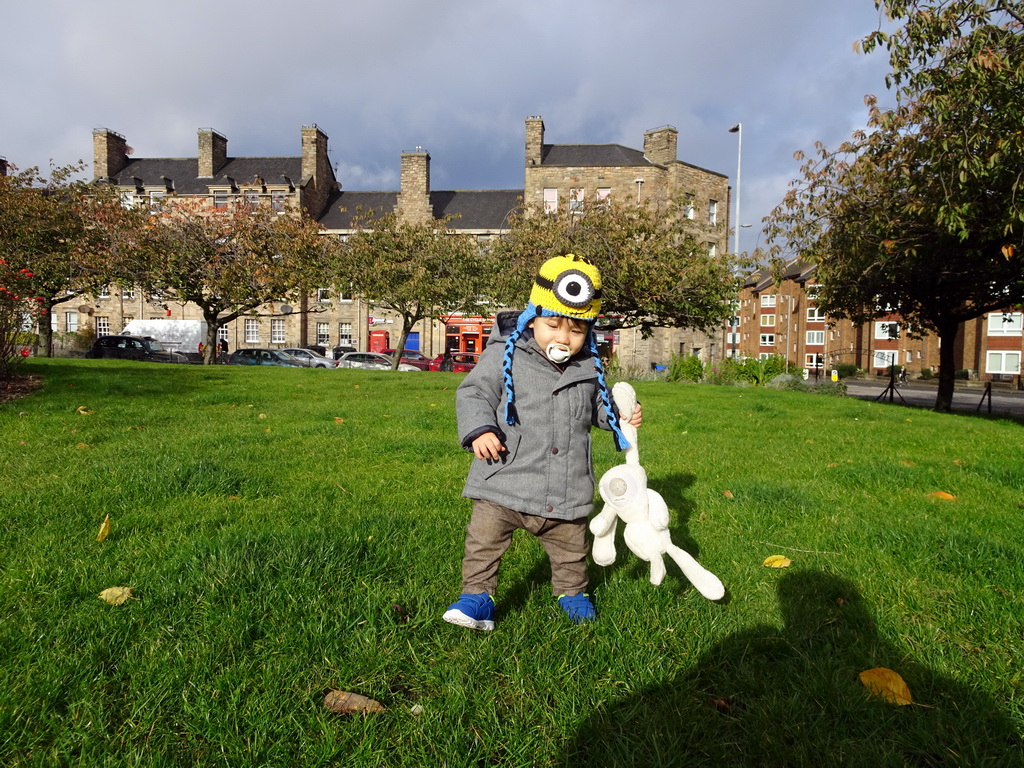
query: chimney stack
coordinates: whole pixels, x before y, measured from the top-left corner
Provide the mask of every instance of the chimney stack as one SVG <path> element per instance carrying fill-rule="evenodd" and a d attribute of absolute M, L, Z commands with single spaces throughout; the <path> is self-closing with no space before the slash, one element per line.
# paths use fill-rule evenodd
<path fill-rule="evenodd" d="M 430 154 L 418 146 L 415 151 L 401 153 L 401 169 L 400 192 L 397 205 L 399 220 L 414 223 L 426 221 L 433 217 L 433 211 L 430 202 Z"/>
<path fill-rule="evenodd" d="M 543 121 L 540 116 L 531 116 L 526 119 L 526 146 L 525 155 L 527 167 L 536 166 L 541 166 L 545 128 Z"/>
<path fill-rule="evenodd" d="M 98 129 L 93 131 L 94 155 L 94 179 L 111 179 L 128 165 L 128 147 L 124 136 L 108 129 Z"/>
<path fill-rule="evenodd" d="M 644 155 L 650 162 L 660 165 L 667 165 L 677 160 L 677 150 L 678 130 L 669 125 L 668 125 L 645 132 L 644 137 Z"/>
<path fill-rule="evenodd" d="M 227 163 L 227 138 L 211 128 L 198 129 L 198 170 L 197 177 L 202 178 L 213 178 Z"/>

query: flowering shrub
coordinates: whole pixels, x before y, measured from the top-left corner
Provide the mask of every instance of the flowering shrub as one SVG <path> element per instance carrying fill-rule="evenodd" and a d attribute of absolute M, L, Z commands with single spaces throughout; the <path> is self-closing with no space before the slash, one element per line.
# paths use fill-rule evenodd
<path fill-rule="evenodd" d="M 32 284 L 33 273 L 26 269 L 16 269 L 9 266 L 6 261 L 0 259 L 0 380 L 7 380 L 12 376 L 16 368 L 29 354 L 30 336 L 22 331 L 25 324 L 42 314 L 42 299 L 33 295 Z"/>

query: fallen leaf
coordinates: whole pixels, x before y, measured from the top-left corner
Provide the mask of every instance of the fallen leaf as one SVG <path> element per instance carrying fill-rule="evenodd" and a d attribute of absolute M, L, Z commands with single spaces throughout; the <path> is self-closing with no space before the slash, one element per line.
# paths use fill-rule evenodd
<path fill-rule="evenodd" d="M 954 501 L 956 500 L 956 497 L 946 492 L 942 491 L 935 491 L 926 494 L 925 493 L 926 497 L 943 500 Z"/>
<path fill-rule="evenodd" d="M 76 444 L 77 449 L 78 448 L 86 448 L 90 447 L 87 443 L 81 442 L 80 442 Z"/>
<path fill-rule="evenodd" d="M 259 416 L 260 419 L 263 419 L 267 418 L 266 414 L 264 413 L 260 413 Z"/>
<path fill-rule="evenodd" d="M 958 466 L 962 466 L 966 463 L 963 460 L 959 459 L 955 459 L 954 458 L 953 463 Z"/>
<path fill-rule="evenodd" d="M 773 555 L 766 558 L 763 563 L 763 567 L 776 568 L 782 568 L 787 567 L 793 562 L 787 557 L 780 555 Z"/>
<path fill-rule="evenodd" d="M 95 413 L 91 410 L 87 410 L 86 406 L 79 406 L 77 409 L 77 413 L 84 415 L 89 415 Z"/>
<path fill-rule="evenodd" d="M 711 697 L 710 703 L 715 709 L 724 714 L 728 714 L 731 709 L 731 705 L 729 701 L 721 697 Z"/>
<path fill-rule="evenodd" d="M 892 703 L 902 706 L 914 703 L 913 702 L 909 688 L 901 676 L 893 670 L 885 668 L 877 668 L 861 672 L 859 676 L 860 680 L 873 695 L 881 697 Z"/>
<path fill-rule="evenodd" d="M 324 706 L 330 711 L 336 714 L 351 714 L 384 712 L 385 708 L 377 701 L 355 693 L 334 690 L 327 693 L 324 699 Z"/>
<path fill-rule="evenodd" d="M 1012 244 L 1006 244 L 1001 247 L 1002 255 L 1008 260 L 1012 258 L 1015 254 L 1015 246 Z"/>
<path fill-rule="evenodd" d="M 111 531 L 112 526 L 110 516 L 106 515 L 99 529 L 96 539 L 97 542 L 101 542 L 105 540 Z"/>
<path fill-rule="evenodd" d="M 829 468 L 833 468 L 839 466 L 839 464 L 837 463 L 831 463 L 826 465 L 828 469 Z"/>
<path fill-rule="evenodd" d="M 723 496 L 730 499 L 734 498 L 733 494 L 730 490 L 726 489 L 727 490 L 723 490 Z"/>
<path fill-rule="evenodd" d="M 334 422 L 340 424 L 345 422 L 344 418 L 340 417 L 334 417 Z"/>
<path fill-rule="evenodd" d="M 408 622 L 410 617 L 404 607 L 397 603 L 392 603 L 392 609 L 396 615 L 396 619 L 401 622 L 404 623 Z"/>
<path fill-rule="evenodd" d="M 899 463 L 904 466 L 911 467 L 917 466 L 916 465 L 916 463 L 912 461 L 908 460 L 901 460 Z"/>
<path fill-rule="evenodd" d="M 125 603 L 128 599 L 132 597 L 134 593 L 134 588 L 130 587 L 111 587 L 104 590 L 99 593 L 99 597 L 108 603 L 115 606 L 119 606 Z"/>

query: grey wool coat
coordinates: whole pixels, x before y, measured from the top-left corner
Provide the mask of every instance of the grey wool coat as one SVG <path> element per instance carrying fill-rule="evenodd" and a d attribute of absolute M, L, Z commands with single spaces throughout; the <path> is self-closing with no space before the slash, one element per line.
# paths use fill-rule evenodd
<path fill-rule="evenodd" d="M 499 314 L 488 343 L 477 364 L 458 387 L 456 399 L 459 439 L 464 448 L 470 449 L 473 439 L 490 430 L 500 436 L 507 450 L 504 461 L 473 460 L 462 496 L 490 501 L 520 512 L 552 519 L 573 520 L 588 516 L 593 510 L 595 483 L 591 452 L 591 426 L 611 430 L 601 402 L 596 368 L 586 348 L 561 369 L 546 358 L 528 331 L 517 340 L 512 368 L 518 424 L 505 424 L 506 395 L 502 367 L 506 337 L 514 330 L 519 312 L 503 312 Z"/>

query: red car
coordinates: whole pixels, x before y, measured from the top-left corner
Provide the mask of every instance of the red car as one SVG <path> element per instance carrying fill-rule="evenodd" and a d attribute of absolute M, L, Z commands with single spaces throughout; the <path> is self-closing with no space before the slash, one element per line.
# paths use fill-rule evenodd
<path fill-rule="evenodd" d="M 405 349 L 400 360 L 401 363 L 414 366 L 419 369 L 425 371 L 429 370 L 431 362 L 430 359 L 420 352 L 415 350 Z M 384 349 L 380 351 L 390 357 L 394 357 L 396 349 Z"/>
<path fill-rule="evenodd" d="M 457 353 L 449 354 L 449 360 L 445 361 L 445 355 L 439 355 L 430 362 L 430 371 L 436 371 L 446 370 L 457 372 L 467 372 L 472 370 L 475 366 L 479 358 L 479 353 Z M 445 367 L 441 367 L 447 362 L 449 364 Z"/>

